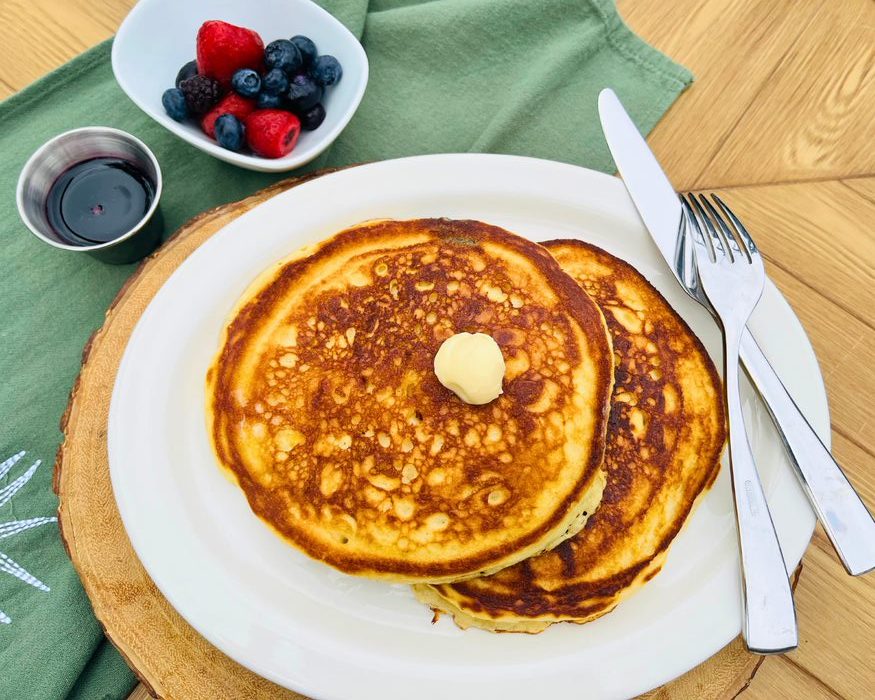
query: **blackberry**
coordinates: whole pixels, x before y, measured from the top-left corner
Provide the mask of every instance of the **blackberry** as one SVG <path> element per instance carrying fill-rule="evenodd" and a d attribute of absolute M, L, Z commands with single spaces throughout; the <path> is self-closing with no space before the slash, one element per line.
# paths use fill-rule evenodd
<path fill-rule="evenodd" d="M 179 88 L 182 92 L 189 110 L 193 115 L 200 115 L 209 111 L 218 101 L 220 97 L 220 87 L 217 81 L 202 75 L 196 75 L 181 82 Z"/>

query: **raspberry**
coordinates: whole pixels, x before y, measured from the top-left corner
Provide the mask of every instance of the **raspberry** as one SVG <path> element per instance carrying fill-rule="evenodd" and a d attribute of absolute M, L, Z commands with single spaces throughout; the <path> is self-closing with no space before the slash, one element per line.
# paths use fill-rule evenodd
<path fill-rule="evenodd" d="M 269 158 L 279 158 L 289 153 L 294 147 L 297 141 L 301 127 L 299 118 L 290 112 L 274 109 L 266 109 L 252 112 L 245 120 L 246 136 L 249 147 L 258 155 Z"/>

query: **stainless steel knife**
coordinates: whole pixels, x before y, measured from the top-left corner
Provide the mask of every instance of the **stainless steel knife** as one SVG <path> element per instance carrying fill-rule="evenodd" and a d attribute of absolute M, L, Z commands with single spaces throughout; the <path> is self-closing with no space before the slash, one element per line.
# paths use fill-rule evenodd
<path fill-rule="evenodd" d="M 855 576 L 875 569 L 875 521 L 831 454 L 819 438 L 789 394 L 750 332 L 746 329 L 741 344 L 742 364 L 764 402 L 782 440 L 802 486 L 824 529 L 848 572 Z M 599 96 L 599 114 L 607 143 L 630 195 L 654 241 L 684 290 L 711 311 L 707 300 L 690 284 L 692 255 L 682 255 L 682 207 L 675 191 L 646 142 L 613 91 L 605 88 Z"/>

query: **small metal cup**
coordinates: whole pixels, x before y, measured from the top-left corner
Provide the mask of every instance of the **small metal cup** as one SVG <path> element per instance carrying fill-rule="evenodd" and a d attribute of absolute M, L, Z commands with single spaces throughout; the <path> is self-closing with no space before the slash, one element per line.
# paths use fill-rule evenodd
<path fill-rule="evenodd" d="M 106 263 L 119 264 L 134 262 L 151 253 L 160 243 L 163 226 L 163 220 L 158 206 L 162 191 L 162 174 L 157 160 L 149 148 L 140 140 L 124 131 L 107 127 L 84 127 L 60 134 L 46 143 L 33 154 L 22 169 L 18 182 L 16 198 L 19 214 L 23 222 L 37 238 L 50 245 L 60 249 L 88 254 Z M 90 245 L 74 245 L 62 240 L 49 224 L 46 209 L 46 202 L 50 188 L 61 174 L 78 163 L 97 157 L 116 157 L 129 161 L 145 173 L 154 184 L 154 197 L 148 210 L 135 227 L 111 241 Z"/>

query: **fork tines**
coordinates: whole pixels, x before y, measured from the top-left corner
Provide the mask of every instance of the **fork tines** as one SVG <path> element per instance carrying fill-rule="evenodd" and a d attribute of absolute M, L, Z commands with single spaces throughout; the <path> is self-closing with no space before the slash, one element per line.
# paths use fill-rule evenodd
<path fill-rule="evenodd" d="M 692 232 L 699 242 L 706 242 L 713 260 L 727 252 L 732 260 L 746 258 L 747 262 L 752 262 L 758 251 L 753 239 L 739 219 L 718 195 L 712 193 L 711 196 L 717 207 L 704 195 L 689 193 L 679 196 L 688 218 L 692 225 Z"/>

